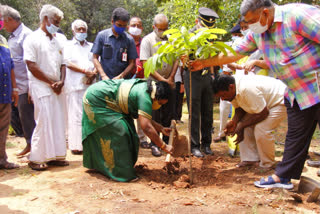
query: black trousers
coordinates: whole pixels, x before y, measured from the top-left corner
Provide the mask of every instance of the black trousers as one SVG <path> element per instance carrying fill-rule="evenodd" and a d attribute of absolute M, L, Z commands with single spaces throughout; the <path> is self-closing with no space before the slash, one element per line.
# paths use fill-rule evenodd
<path fill-rule="evenodd" d="M 18 104 L 19 114 L 20 120 L 24 135 L 25 138 L 27 143 L 30 144 L 34 128 L 35 128 L 34 111 L 34 106 L 32 103 L 28 103 L 28 94 L 26 93 L 24 94 L 19 95 L 19 99 Z"/>
<path fill-rule="evenodd" d="M 167 103 L 161 106 L 161 108 L 157 110 L 153 110 L 152 113 L 152 120 L 153 120 L 165 127 L 170 127 L 171 124 L 171 120 L 174 119 L 173 108 L 175 101 L 175 99 L 174 90 L 171 91 L 171 95 L 169 98 Z M 168 136 L 163 135 L 163 138 L 162 138 L 165 143 L 168 144 L 169 138 Z M 152 145 L 156 145 L 152 142 L 151 141 Z"/>
<path fill-rule="evenodd" d="M 191 147 L 196 148 L 200 148 L 200 129 L 201 131 L 201 146 L 210 146 L 212 139 L 212 134 L 213 112 L 213 95 L 211 83 L 211 75 L 209 71 L 206 75 L 202 75 L 202 70 L 200 71 L 192 72 L 191 77 L 192 75 L 192 107 L 191 130 Z M 188 107 L 189 109 L 189 96 L 190 86 L 189 79 L 190 73 L 187 69 L 184 72 L 184 83 L 186 91 Z M 190 109 L 189 111 L 189 118 L 190 116 Z"/>
<path fill-rule="evenodd" d="M 18 107 L 15 107 L 13 102 L 11 105 L 11 123 L 10 121 L 11 126 L 13 129 L 16 135 L 16 136 L 23 137 L 24 135 L 21 123 L 21 120 L 20 120 Z"/>
<path fill-rule="evenodd" d="M 181 120 L 182 114 L 183 99 L 184 93 L 180 93 L 181 86 L 181 82 L 176 82 L 175 85 L 176 86 L 175 91 L 175 102 L 173 106 L 174 115 L 174 119 L 177 120 Z"/>
<path fill-rule="evenodd" d="M 308 154 L 308 151 L 315 129 L 320 117 L 320 103 L 301 111 L 295 99 L 292 107 L 287 99 L 285 99 L 285 104 L 287 108 L 288 122 L 288 131 L 286 137 L 283 158 L 281 162 L 277 165 L 275 173 L 278 176 L 282 178 L 296 179 L 300 179 L 304 165 L 306 159 Z"/>

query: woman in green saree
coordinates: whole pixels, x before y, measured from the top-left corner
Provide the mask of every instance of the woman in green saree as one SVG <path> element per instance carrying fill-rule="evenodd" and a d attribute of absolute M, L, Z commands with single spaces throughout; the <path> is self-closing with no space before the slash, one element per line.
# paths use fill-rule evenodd
<path fill-rule="evenodd" d="M 139 139 L 137 135 L 134 123 L 133 118 L 138 119 L 145 134 L 163 150 L 168 153 L 172 152 L 172 147 L 164 143 L 159 136 L 158 131 L 168 136 L 170 133 L 170 128 L 165 128 L 159 124 L 151 120 L 151 115 L 152 109 L 157 109 L 167 102 L 171 91 L 169 85 L 165 82 L 160 82 L 146 81 L 138 79 L 122 80 L 104 80 L 94 84 L 88 88 L 83 98 L 83 107 L 84 111 L 82 121 L 83 164 L 87 168 L 97 170 L 108 177 L 117 181 L 126 182 L 137 178 L 134 167 L 137 160 L 139 148 Z"/>

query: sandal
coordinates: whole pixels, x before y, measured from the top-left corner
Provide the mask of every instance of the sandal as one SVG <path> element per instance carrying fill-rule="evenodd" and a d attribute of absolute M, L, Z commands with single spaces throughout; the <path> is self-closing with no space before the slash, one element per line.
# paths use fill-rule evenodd
<path fill-rule="evenodd" d="M 150 144 L 146 141 L 144 141 L 140 143 L 140 147 L 143 148 L 150 148 Z"/>
<path fill-rule="evenodd" d="M 259 165 L 259 161 L 243 161 L 237 164 L 236 165 L 237 168 L 247 167 L 252 166 L 258 166 Z"/>
<path fill-rule="evenodd" d="M 38 171 L 43 171 L 47 169 L 48 167 L 48 165 L 44 163 L 40 164 L 35 163 L 33 162 L 29 162 L 28 165 L 31 169 Z"/>
<path fill-rule="evenodd" d="M 54 160 L 47 162 L 48 165 L 59 166 L 68 166 L 69 164 L 69 162 L 65 160 Z"/>
<path fill-rule="evenodd" d="M 284 178 L 280 178 L 280 182 L 275 182 L 272 176 L 268 176 L 268 180 L 267 181 L 263 178 L 262 177 L 260 181 L 255 181 L 254 184 L 256 187 L 263 188 L 278 188 L 289 189 L 293 189 L 294 186 L 293 185 L 290 181 L 290 179 Z"/>
<path fill-rule="evenodd" d="M 0 165 L 0 169 L 7 169 L 7 170 L 19 168 L 20 166 L 16 164 L 9 162 L 4 163 L 6 164 Z"/>

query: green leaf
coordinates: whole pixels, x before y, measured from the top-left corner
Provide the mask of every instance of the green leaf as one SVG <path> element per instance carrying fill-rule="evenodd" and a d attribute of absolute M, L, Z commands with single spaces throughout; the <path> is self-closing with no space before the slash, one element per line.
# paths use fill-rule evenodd
<path fill-rule="evenodd" d="M 164 35 L 174 34 L 180 32 L 178 29 L 168 29 L 170 30 L 166 30 L 163 34 Z"/>

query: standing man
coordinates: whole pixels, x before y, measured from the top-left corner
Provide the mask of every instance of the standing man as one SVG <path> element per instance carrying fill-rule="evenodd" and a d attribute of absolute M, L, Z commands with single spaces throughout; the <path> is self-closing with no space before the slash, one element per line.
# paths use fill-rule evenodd
<path fill-rule="evenodd" d="M 220 64 L 226 64 L 237 60 L 253 52 L 258 49 L 261 50 L 267 63 L 276 76 L 286 84 L 288 89 L 285 95 L 285 104 L 287 109 L 288 121 L 288 131 L 286 137 L 283 159 L 277 166 L 274 174 L 265 179 L 255 182 L 256 186 L 264 188 L 271 188 L 275 187 L 286 188 L 292 187 L 290 179 L 300 179 L 312 137 L 318 121 L 319 121 L 320 107 L 319 75 L 320 71 L 320 33 L 320 9 L 314 6 L 303 4 L 291 4 L 280 6 L 275 5 L 271 0 L 244 0 L 241 5 L 240 11 L 251 30 L 242 41 L 235 49 L 237 56 L 230 53 L 226 56 L 221 54 L 215 57 L 203 60 L 195 61 L 190 64 L 193 71 L 205 67 Z"/>
<path fill-rule="evenodd" d="M 143 64 L 158 51 L 159 46 L 154 47 L 155 44 L 161 41 L 165 41 L 167 39 L 165 35 L 164 37 L 162 33 L 168 29 L 168 21 L 167 17 L 163 14 L 157 14 L 154 19 L 153 24 L 153 32 L 145 36 L 142 41 L 141 46 L 140 59 Z M 171 121 L 174 117 L 173 110 L 174 102 L 175 97 L 171 95 L 167 103 L 163 105 L 160 109 L 152 111 L 152 119 L 159 123 L 165 127 L 170 127 Z M 150 75 L 153 80 L 166 82 L 174 89 L 174 77 L 176 73 L 178 65 L 178 59 L 173 66 L 164 63 L 162 69 L 150 74 Z M 151 141 L 151 147 L 152 155 L 157 157 L 162 155 L 158 147 Z M 164 142 L 168 143 L 169 137 L 164 135 L 163 138 Z M 171 94 L 175 94 L 174 93 L 173 89 Z"/>
<path fill-rule="evenodd" d="M 10 123 L 11 109 L 11 103 L 13 100 L 16 107 L 18 103 L 18 89 L 16 85 L 15 77 L 13 67 L 14 69 L 14 64 L 12 60 L 10 55 L 10 51 L 6 39 L 0 34 L 0 62 L 2 66 L 0 66 L 0 84 L 1 82 L 0 91 L 0 169 L 12 169 L 20 167 L 13 163 L 7 161 L 6 146 L 6 141 L 9 127 Z M 3 27 L 2 12 L 2 8 L 0 4 L 0 31 Z"/>
<path fill-rule="evenodd" d="M 132 73 L 133 77 L 131 78 L 139 78 L 143 79 L 144 77 L 144 69 L 142 64 L 140 60 L 140 50 L 141 40 L 142 40 L 141 36 L 143 29 L 142 22 L 141 18 L 137 17 L 132 17 L 129 22 L 128 31 L 129 34 L 133 37 L 136 47 L 137 55 L 138 53 L 138 58 L 136 59 L 135 66 L 131 73 Z M 145 148 L 150 148 L 147 138 L 142 129 L 139 120 L 137 120 L 137 133 L 139 138 L 140 146 L 140 147 Z"/>
<path fill-rule="evenodd" d="M 28 66 L 29 90 L 34 103 L 36 126 L 32 136 L 31 149 L 29 166 L 34 170 L 45 170 L 50 165 L 65 166 L 70 164 L 65 160 L 66 154 L 65 122 L 63 104 L 63 98 L 61 91 L 64 84 L 66 68 L 63 55 L 63 50 L 66 39 L 64 35 L 57 33 L 60 23 L 63 18 L 63 12 L 54 6 L 48 4 L 43 6 L 40 12 L 40 28 L 29 35 L 24 44 L 24 60 Z"/>
<path fill-rule="evenodd" d="M 132 70 L 135 66 L 135 61 L 138 57 L 136 49 L 134 40 L 129 34 L 125 32 L 130 17 L 128 12 L 122 8 L 116 8 L 113 12 L 111 21 L 112 27 L 103 31 L 99 32 L 95 40 L 91 51 L 93 54 L 93 60 L 95 67 L 99 73 L 102 80 L 115 79 L 119 79 L 124 78 L 129 75 Z"/>
<path fill-rule="evenodd" d="M 17 154 L 19 156 L 24 155 L 30 152 L 31 148 L 31 139 L 33 131 L 35 126 L 34 115 L 34 107 L 32 103 L 28 99 L 28 80 L 26 64 L 23 60 L 24 52 L 23 46 L 25 39 L 32 31 L 21 22 L 21 17 L 18 11 L 13 8 L 3 4 L 2 9 L 2 17 L 4 20 L 4 28 L 10 35 L 8 41 L 9 46 L 12 57 L 14 64 L 16 81 L 19 95 L 18 110 L 21 123 L 25 139 L 27 144 L 25 148 L 21 152 Z"/>
<path fill-rule="evenodd" d="M 87 24 L 82 20 L 78 19 L 73 22 L 71 26 L 73 35 L 73 39 L 67 42 L 64 51 L 64 56 L 67 63 L 66 77 L 65 82 L 65 86 L 64 91 L 66 95 L 67 119 L 68 123 L 67 127 L 68 137 L 68 146 L 72 153 L 73 154 L 82 154 L 83 149 L 82 146 L 82 114 L 83 110 L 82 103 L 82 99 L 85 92 L 88 87 L 93 81 L 96 75 L 93 63 L 93 57 L 91 52 L 92 44 L 86 41 L 87 33 Z"/>
<path fill-rule="evenodd" d="M 189 116 L 191 123 L 191 151 L 194 156 L 199 157 L 204 157 L 200 150 L 200 149 L 207 155 L 214 155 L 210 147 L 212 139 L 213 108 L 213 93 L 211 89 L 211 76 L 213 73 L 213 67 L 205 67 L 207 68 L 200 69 L 196 71 L 191 74 L 192 82 L 192 112 L 189 111 Z M 215 27 L 215 20 L 219 17 L 216 12 L 208 8 L 202 7 L 199 10 L 199 16 L 196 20 L 196 26 L 190 30 L 193 32 L 200 28 L 206 27 L 210 29 Z M 184 74 L 184 82 L 186 91 L 188 106 L 190 105 L 190 80 L 190 73 L 188 69 L 185 69 Z M 201 134 L 201 147 L 200 144 L 200 132 Z"/>

